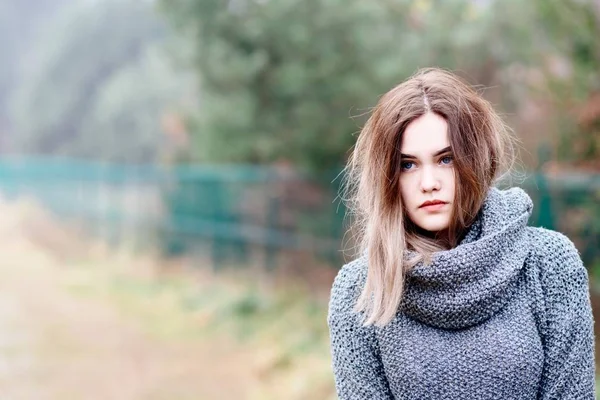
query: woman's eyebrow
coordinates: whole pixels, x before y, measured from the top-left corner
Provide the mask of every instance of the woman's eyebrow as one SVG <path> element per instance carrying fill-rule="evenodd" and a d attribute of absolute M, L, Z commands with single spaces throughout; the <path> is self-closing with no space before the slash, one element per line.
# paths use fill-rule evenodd
<path fill-rule="evenodd" d="M 436 157 L 440 155 L 451 151 L 451 146 L 448 146 L 436 152 L 433 156 Z M 401 158 L 416 158 L 415 156 L 408 154 L 401 153 Z"/>
<path fill-rule="evenodd" d="M 451 151 L 451 146 L 448 146 L 438 151 L 434 154 L 434 158 L 435 157 L 440 155 Z"/>

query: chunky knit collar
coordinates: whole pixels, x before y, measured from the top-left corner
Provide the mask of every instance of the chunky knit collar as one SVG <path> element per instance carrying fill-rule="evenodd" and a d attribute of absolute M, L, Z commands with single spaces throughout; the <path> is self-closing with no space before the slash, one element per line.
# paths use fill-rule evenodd
<path fill-rule="evenodd" d="M 407 285 L 401 308 L 405 314 L 424 323 L 440 328 L 449 329 L 462 329 L 481 323 L 499 311 L 510 299 L 514 291 L 516 282 L 528 252 L 528 239 L 525 228 L 532 211 L 533 205 L 529 196 L 520 188 L 505 190 L 491 188 L 476 219 L 459 245 L 452 249 L 434 253 L 431 264 L 426 265 L 419 263 L 406 273 Z"/>

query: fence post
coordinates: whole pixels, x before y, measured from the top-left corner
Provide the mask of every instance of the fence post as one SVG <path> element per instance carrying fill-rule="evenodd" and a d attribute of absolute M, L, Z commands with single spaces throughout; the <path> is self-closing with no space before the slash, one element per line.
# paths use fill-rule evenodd
<path fill-rule="evenodd" d="M 274 233 L 277 228 L 278 217 L 279 215 L 280 202 L 278 197 L 270 197 L 268 203 L 266 235 L 265 258 L 265 265 L 268 272 L 273 272 L 276 266 L 277 247 L 275 243 L 276 238 Z"/>
<path fill-rule="evenodd" d="M 548 229 L 554 229 L 554 221 L 552 209 L 552 197 L 548 185 L 546 177 L 539 171 L 535 176 L 535 181 L 539 191 L 540 195 L 539 208 L 538 221 L 538 225 Z"/>

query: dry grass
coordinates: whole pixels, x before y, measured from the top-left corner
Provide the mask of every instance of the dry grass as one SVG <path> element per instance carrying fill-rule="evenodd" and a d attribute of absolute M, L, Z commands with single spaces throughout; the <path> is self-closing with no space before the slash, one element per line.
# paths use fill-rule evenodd
<path fill-rule="evenodd" d="M 0 330 L 0 397 L 14 399 L 149 399 L 327 399 L 335 397 L 329 362 L 323 304 L 308 302 L 301 290 L 294 293 L 261 293 L 259 289 L 187 268 L 166 268 L 153 259 L 135 256 L 125 251 L 115 252 L 98 243 L 93 244 L 74 231 L 55 221 L 32 203 L 22 202 L 17 204 L 0 203 L 0 246 L 3 256 L 0 263 Z"/>

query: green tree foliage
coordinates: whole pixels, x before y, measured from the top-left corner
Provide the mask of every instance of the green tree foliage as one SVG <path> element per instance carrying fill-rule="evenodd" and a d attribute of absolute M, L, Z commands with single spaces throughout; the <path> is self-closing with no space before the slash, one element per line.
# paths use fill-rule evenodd
<path fill-rule="evenodd" d="M 358 129 L 349 118 L 352 113 L 358 113 L 382 87 L 379 77 L 372 73 L 372 56 L 381 49 L 366 46 L 363 24 L 356 24 L 363 18 L 376 18 L 374 9 L 367 7 L 363 16 L 356 2 L 347 7 L 340 1 L 332 1 L 330 8 L 317 1 L 227 2 L 210 0 L 165 2 L 164 9 L 189 32 L 189 27 L 195 33 L 196 61 L 202 86 L 203 108 L 192 122 L 196 146 L 193 150 L 195 158 L 202 161 L 271 162 L 281 158 L 300 163 L 308 160 L 309 164 L 318 166 L 339 160 L 341 150 L 350 146 L 350 133 Z"/>
<path fill-rule="evenodd" d="M 537 0 L 540 13 L 540 25 L 548 39 L 545 48 L 558 59 L 554 61 L 561 67 L 559 71 L 552 71 L 551 64 L 549 76 L 551 86 L 558 107 L 570 112 L 555 116 L 556 122 L 561 129 L 558 156 L 563 159 L 578 163 L 596 162 L 596 168 L 600 168 L 600 98 L 600 3 L 593 1 L 581 1 Z"/>
<path fill-rule="evenodd" d="M 201 81 L 204 103 L 191 123 L 196 145 L 194 152 L 198 160 L 269 163 L 280 159 L 318 170 L 338 165 L 355 139 L 352 135 L 360 129 L 364 115 L 383 92 L 421 67 L 433 65 L 457 69 L 469 78 L 483 84 L 499 83 L 495 70 L 519 58 L 528 63 L 527 46 L 510 46 L 524 41 L 527 18 L 531 18 L 532 8 L 520 1 L 518 7 L 502 7 L 496 4 L 479 4 L 468 0 L 428 1 L 291 0 L 270 1 L 164 0 L 161 7 L 185 38 L 192 42 L 195 50 L 194 63 Z M 501 33 L 503 41 L 491 40 Z"/>

